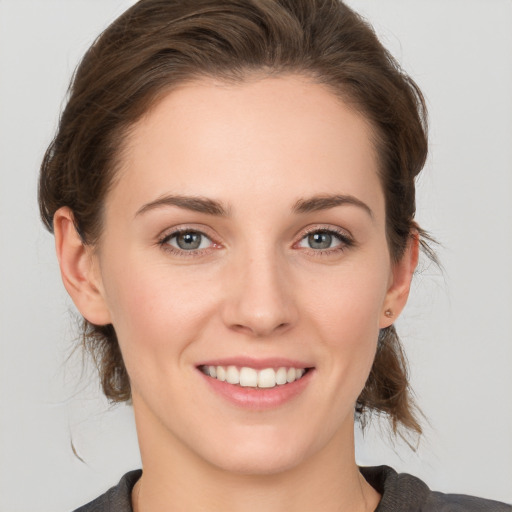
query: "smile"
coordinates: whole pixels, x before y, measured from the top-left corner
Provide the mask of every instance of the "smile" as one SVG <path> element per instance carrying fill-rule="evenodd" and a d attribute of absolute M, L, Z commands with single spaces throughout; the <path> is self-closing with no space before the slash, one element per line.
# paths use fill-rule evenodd
<path fill-rule="evenodd" d="M 238 385 L 242 387 L 263 388 L 272 388 L 292 383 L 302 378 L 308 369 L 306 368 L 285 367 L 273 368 L 265 368 L 258 370 L 250 367 L 224 366 L 205 366 L 198 367 L 205 375 L 222 382 L 226 382 L 233 385 Z"/>

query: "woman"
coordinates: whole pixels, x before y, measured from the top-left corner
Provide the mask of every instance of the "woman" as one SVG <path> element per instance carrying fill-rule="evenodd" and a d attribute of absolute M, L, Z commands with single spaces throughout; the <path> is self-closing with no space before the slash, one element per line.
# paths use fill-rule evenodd
<path fill-rule="evenodd" d="M 415 221 L 414 179 L 424 164 L 427 150 L 424 101 L 416 85 L 401 72 L 370 30 L 348 7 L 336 2 L 212 1 L 177 2 L 142 0 L 112 24 L 89 50 L 77 72 L 57 135 L 46 154 L 41 173 L 40 202 L 43 220 L 54 233 L 64 285 L 84 318 L 84 341 L 97 357 L 105 395 L 116 402 L 132 399 L 144 472 L 128 473 L 116 488 L 81 510 L 364 510 L 451 510 L 511 510 L 505 505 L 469 497 L 433 493 L 419 480 L 386 468 L 357 468 L 354 456 L 354 412 L 363 420 L 373 412 L 388 414 L 395 434 L 403 428 L 422 433 L 408 389 L 404 360 L 393 324 L 406 302 L 420 247 L 428 238 Z"/>

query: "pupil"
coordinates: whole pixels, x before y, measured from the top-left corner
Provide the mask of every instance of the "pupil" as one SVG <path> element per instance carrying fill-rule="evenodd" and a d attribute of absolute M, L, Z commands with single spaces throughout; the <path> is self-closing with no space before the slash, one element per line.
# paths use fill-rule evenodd
<path fill-rule="evenodd" d="M 182 249 L 187 250 L 191 250 L 196 249 L 200 246 L 201 242 L 201 235 L 198 233 L 188 232 L 180 234 L 177 238 L 177 245 Z"/>
<path fill-rule="evenodd" d="M 331 246 L 332 238 L 331 234 L 325 233 L 316 233 L 308 235 L 309 244 L 311 248 L 320 249 L 326 249 Z"/>

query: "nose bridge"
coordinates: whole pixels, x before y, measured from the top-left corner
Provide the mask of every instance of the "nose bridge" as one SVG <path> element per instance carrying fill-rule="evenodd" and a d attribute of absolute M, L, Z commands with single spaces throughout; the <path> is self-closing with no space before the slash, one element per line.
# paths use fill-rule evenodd
<path fill-rule="evenodd" d="M 247 246 L 237 256 L 232 275 L 229 276 L 231 292 L 226 305 L 226 314 L 225 321 L 232 328 L 242 330 L 255 336 L 268 336 L 277 330 L 282 331 L 293 324 L 297 317 L 293 297 L 290 292 L 289 271 L 285 257 L 272 245 L 264 244 L 258 244 L 258 248 Z"/>

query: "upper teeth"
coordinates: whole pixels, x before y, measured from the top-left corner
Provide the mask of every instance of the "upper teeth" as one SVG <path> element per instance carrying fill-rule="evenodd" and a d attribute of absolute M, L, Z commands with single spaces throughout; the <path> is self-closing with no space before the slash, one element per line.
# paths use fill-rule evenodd
<path fill-rule="evenodd" d="M 276 370 L 273 368 L 267 368 L 258 370 L 248 367 L 241 367 L 240 369 L 235 366 L 204 366 L 200 369 L 207 375 L 221 381 L 225 381 L 231 384 L 238 384 L 243 387 L 249 387 L 270 388 L 292 382 L 301 378 L 305 372 L 305 368 L 281 367 Z"/>

